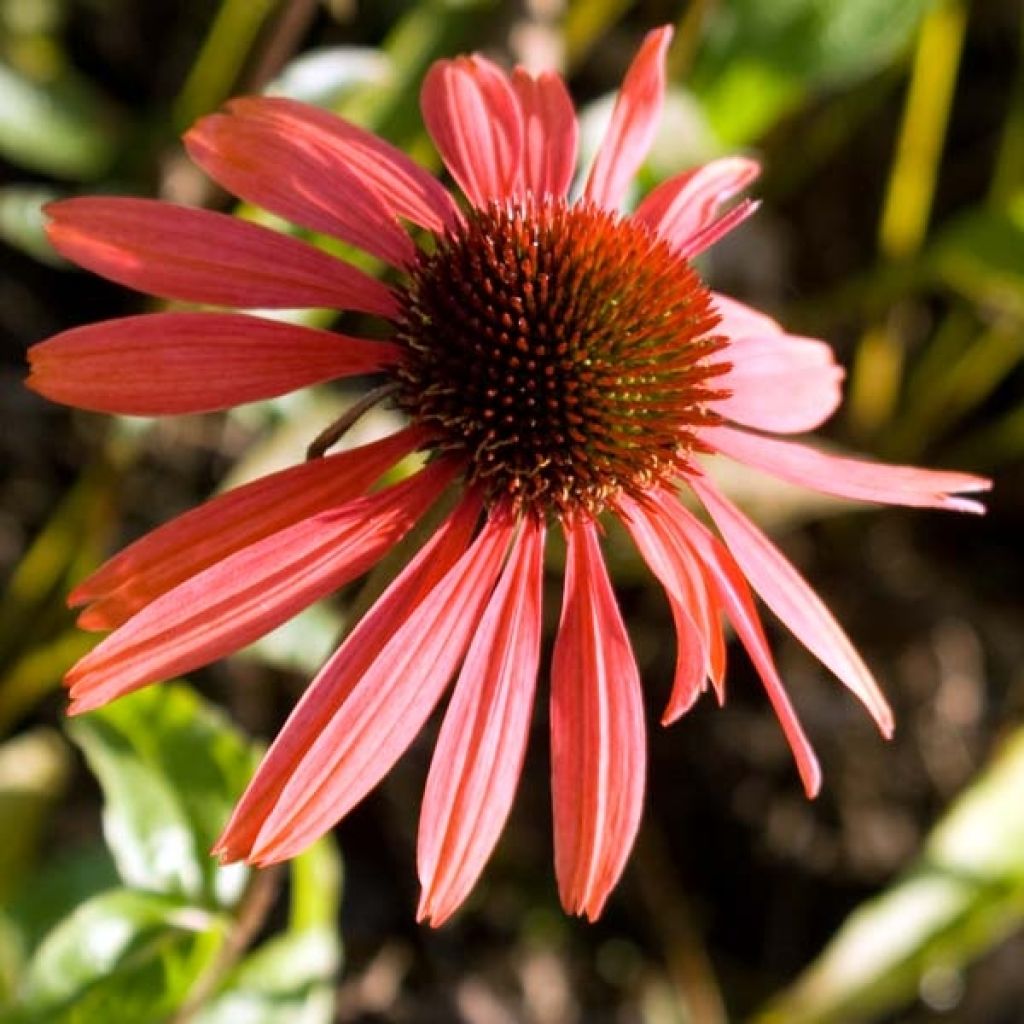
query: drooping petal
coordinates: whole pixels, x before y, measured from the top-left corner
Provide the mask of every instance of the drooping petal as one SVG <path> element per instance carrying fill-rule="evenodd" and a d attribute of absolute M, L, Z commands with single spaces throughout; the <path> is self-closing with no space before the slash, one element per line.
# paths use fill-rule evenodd
<path fill-rule="evenodd" d="M 648 33 L 627 72 L 615 104 L 609 126 L 588 177 L 584 195 L 598 205 L 610 209 L 618 209 L 629 183 L 645 159 L 656 132 L 663 105 L 666 81 L 665 58 L 674 31 L 669 25 Z"/>
<path fill-rule="evenodd" d="M 114 556 L 72 591 L 67 600 L 72 607 L 92 603 L 78 620 L 83 629 L 115 629 L 156 598 L 232 554 L 309 517 L 344 504 L 362 495 L 380 476 L 422 443 L 425 435 L 419 428 L 408 428 L 376 442 L 277 472 L 218 496 L 155 529 Z"/>
<path fill-rule="evenodd" d="M 253 121 L 268 123 L 294 140 L 297 147 L 319 150 L 330 156 L 334 164 L 347 168 L 369 187 L 378 193 L 387 206 L 400 216 L 430 231 L 440 232 L 459 220 L 458 210 L 450 194 L 432 175 L 397 148 L 367 131 L 325 110 L 282 97 L 242 97 L 230 101 L 227 108 L 230 114 Z"/>
<path fill-rule="evenodd" d="M 560 76 L 552 72 L 543 72 L 535 76 L 518 66 L 513 73 L 511 81 L 522 111 L 523 133 L 523 186 L 539 197 L 547 195 L 565 199 L 576 168 L 579 129 L 571 98 Z"/>
<path fill-rule="evenodd" d="M 510 516 L 492 513 L 475 542 L 403 622 L 396 624 L 386 644 L 360 676 L 323 730 L 314 738 L 261 827 L 247 859 L 262 865 L 291 857 L 335 824 L 381 780 L 408 746 L 432 712 L 462 658 L 502 566 L 515 527 Z M 346 674 L 345 644 L 324 670 Z"/>
<path fill-rule="evenodd" d="M 622 871 L 639 827 L 644 790 L 646 761 L 645 733 L 639 677 L 627 634 L 611 588 L 593 522 L 577 522 L 566 528 L 567 558 L 563 609 L 552 660 L 551 726 L 555 864 L 561 902 L 566 910 L 595 920 Z"/>
<path fill-rule="evenodd" d="M 830 346 L 820 340 L 779 333 L 756 336 L 746 335 L 732 341 L 719 357 L 731 364 L 729 371 L 716 378 L 716 385 L 730 394 L 714 402 L 714 411 L 745 426 L 781 433 L 793 433 L 813 430 L 830 417 L 839 406 L 842 397 L 841 386 L 845 371 L 835 363 Z M 719 326 L 714 333 L 724 333 Z"/>
<path fill-rule="evenodd" d="M 870 671 L 830 612 L 797 571 L 760 530 L 711 484 L 697 476 L 689 482 L 710 513 L 741 569 L 762 599 L 803 644 L 831 670 L 864 704 L 885 736 L 891 736 L 893 727 L 892 712 Z"/>
<path fill-rule="evenodd" d="M 669 701 L 660 721 L 664 726 L 676 720 L 693 706 L 709 679 L 713 680 L 721 701 L 724 694 L 724 643 L 717 610 L 709 595 L 701 572 L 689 553 L 662 535 L 656 520 L 641 502 L 624 495 L 616 500 L 623 522 L 648 566 L 664 588 L 673 615 L 677 638 L 677 655 L 675 676 Z"/>
<path fill-rule="evenodd" d="M 250 857 L 257 834 L 317 737 L 322 733 L 394 633 L 465 552 L 480 515 L 481 501 L 471 490 L 353 630 L 339 651 L 332 657 L 309 686 L 268 751 L 239 802 L 213 853 L 227 861 Z"/>
<path fill-rule="evenodd" d="M 502 70 L 485 58 L 475 55 L 434 62 L 424 79 L 421 92 L 421 107 L 425 124 L 447 168 L 474 206 L 483 208 L 490 199 L 504 199 L 516 193 L 521 183 L 523 145 L 521 112 L 516 96 Z"/>
<path fill-rule="evenodd" d="M 417 859 L 422 891 L 418 917 L 438 927 L 461 904 L 480 874 L 499 837 L 509 813 L 521 771 L 529 729 L 540 650 L 544 526 L 532 517 L 527 517 L 469 649 L 437 742 L 421 808 Z"/>
<path fill-rule="evenodd" d="M 367 570 L 402 537 L 451 480 L 456 466 L 440 461 L 399 484 L 296 523 L 233 554 L 157 598 L 79 661 L 65 676 L 72 700 L 71 713 L 84 712 L 147 684 L 187 672 L 241 649 L 309 605 Z"/>
<path fill-rule="evenodd" d="M 958 493 L 984 492 L 990 489 L 992 481 L 969 474 L 874 463 L 825 453 L 796 442 L 758 436 L 723 426 L 701 428 L 699 437 L 718 452 L 792 483 L 824 493 L 861 501 L 917 507 L 931 507 L 982 514 L 985 508 L 979 501 L 954 496 Z"/>
<path fill-rule="evenodd" d="M 633 216 L 645 223 L 674 248 L 685 249 L 692 238 L 715 221 L 721 206 L 741 192 L 758 177 L 761 168 L 756 161 L 743 157 L 727 157 L 682 173 L 664 182 L 653 190 L 639 205 Z"/>
<path fill-rule="evenodd" d="M 396 362 L 401 351 L 392 343 L 361 340 L 330 332 L 241 314 L 186 313 L 171 312 L 127 317 L 70 329 L 28 349 L 31 372 L 26 385 L 52 400 L 94 411 L 146 416 L 208 412 L 279 395 L 325 380 L 375 372 Z"/>
<path fill-rule="evenodd" d="M 294 223 L 344 240 L 400 268 L 411 264 L 418 250 L 396 219 L 394 210 L 351 168 L 326 148 L 306 145 L 302 134 L 295 135 L 270 120 L 215 114 L 201 119 L 187 133 L 184 140 L 189 156 L 226 190 Z"/>
<path fill-rule="evenodd" d="M 397 311 L 396 300 L 388 288 L 363 272 L 299 240 L 228 215 L 152 200 L 128 198 L 86 197 L 58 201 L 47 206 L 47 235 L 54 246 L 65 258 L 119 283 L 162 298 L 239 308 L 295 308 L 318 307 L 354 310 L 391 316 Z"/>
<path fill-rule="evenodd" d="M 721 293 L 712 292 L 712 306 L 719 319 L 716 331 L 731 338 L 740 338 L 750 336 L 760 336 L 785 333 L 778 322 L 766 314 Z"/>
<path fill-rule="evenodd" d="M 713 536 L 671 495 L 660 493 L 652 495 L 660 508 L 663 527 L 674 532 L 680 544 L 691 547 L 707 571 L 707 578 L 756 668 L 791 749 L 807 795 L 812 798 L 820 791 L 821 775 L 817 759 L 801 726 L 777 671 L 750 592 L 741 569 L 721 542 Z"/>

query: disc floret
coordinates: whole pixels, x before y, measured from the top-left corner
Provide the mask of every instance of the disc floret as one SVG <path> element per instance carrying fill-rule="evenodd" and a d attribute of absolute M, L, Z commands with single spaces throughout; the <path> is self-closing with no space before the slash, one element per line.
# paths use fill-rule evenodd
<path fill-rule="evenodd" d="M 718 395 L 710 381 L 728 367 L 712 358 L 725 342 L 711 333 L 717 321 L 707 290 L 690 266 L 642 224 L 585 202 L 574 204 L 529 196 L 474 210 L 419 257 L 403 295 L 398 338 L 407 351 L 397 371 L 399 406 L 433 433 L 437 447 L 466 459 L 468 481 L 481 484 L 491 502 L 503 497 L 540 512 L 596 514 L 620 491 L 638 494 L 660 478 L 683 471 L 696 445 L 694 429 L 717 418 L 707 404 Z"/>

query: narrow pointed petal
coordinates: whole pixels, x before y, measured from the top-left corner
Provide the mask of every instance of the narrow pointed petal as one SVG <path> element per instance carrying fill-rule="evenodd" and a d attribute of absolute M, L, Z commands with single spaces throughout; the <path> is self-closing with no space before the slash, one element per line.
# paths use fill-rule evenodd
<path fill-rule="evenodd" d="M 92 603 L 79 619 L 79 625 L 87 629 L 115 629 L 158 597 L 230 555 L 310 517 L 359 498 L 380 476 L 424 442 L 423 431 L 410 427 L 371 444 L 292 467 L 222 494 L 162 525 L 118 553 L 72 591 L 67 600 L 72 607 Z"/>
<path fill-rule="evenodd" d="M 478 55 L 434 62 L 426 76 L 421 91 L 421 107 L 425 124 L 448 170 L 474 206 L 483 207 L 492 199 L 504 199 L 518 192 L 522 179 L 523 129 L 519 103 L 504 73 L 493 63 Z"/>
<path fill-rule="evenodd" d="M 528 516 L 469 649 L 438 739 L 425 791 L 419 824 L 418 872 L 422 888 L 418 917 L 437 927 L 458 908 L 478 878 L 499 837 L 511 808 L 524 758 L 533 703 L 540 649 L 544 526 Z"/>
<path fill-rule="evenodd" d="M 523 130 L 523 185 L 539 197 L 547 195 L 565 199 L 574 174 L 577 158 L 579 129 L 571 98 L 560 76 L 552 72 L 543 72 L 535 77 L 522 68 L 516 68 L 511 79 L 522 112 Z"/>
<path fill-rule="evenodd" d="M 801 642 L 861 700 L 887 738 L 892 735 L 893 713 L 870 671 L 830 612 L 798 572 L 764 534 L 711 484 L 699 478 L 692 478 L 690 484 L 710 513 L 742 571 L 762 599 Z"/>
<path fill-rule="evenodd" d="M 668 705 L 662 717 L 662 724 L 669 724 L 691 708 L 704 688 L 706 678 L 711 674 L 710 655 L 712 627 L 708 620 L 707 598 L 702 579 L 696 587 L 694 577 L 663 541 L 642 504 L 624 494 L 616 502 L 623 522 L 647 565 L 664 588 L 673 616 L 677 640 L 677 654 L 675 675 Z"/>
<path fill-rule="evenodd" d="M 644 793 L 646 760 L 645 733 L 639 677 L 627 634 L 611 588 L 593 523 L 578 523 L 566 528 L 567 558 L 563 610 L 552 660 L 551 724 L 555 862 L 560 897 L 565 910 L 596 919 L 621 874 L 638 830 Z"/>
<path fill-rule="evenodd" d="M 609 127 L 599 149 L 585 188 L 585 196 L 599 206 L 614 210 L 619 207 L 629 184 L 645 159 L 655 136 L 663 105 L 666 82 L 665 58 L 674 30 L 666 25 L 647 34 L 625 77 L 614 107 Z"/>
<path fill-rule="evenodd" d="M 715 221 L 722 206 L 741 192 L 760 175 L 760 166 L 756 161 L 741 157 L 727 157 L 678 175 L 664 182 L 653 190 L 639 205 L 633 216 L 644 222 L 674 248 L 685 249 L 692 238 Z"/>
<path fill-rule="evenodd" d="M 239 308 L 297 308 L 318 307 L 353 310 L 391 316 L 396 313 L 396 301 L 389 289 L 375 279 L 316 248 L 281 233 L 227 215 L 153 200 L 127 198 L 85 197 L 49 203 L 47 233 L 52 244 L 65 258 L 116 282 L 162 298 Z"/>
<path fill-rule="evenodd" d="M 292 857 L 334 825 L 382 779 L 409 745 L 432 712 L 464 654 L 500 572 L 514 529 L 510 516 L 492 514 L 475 541 L 403 623 L 393 623 L 393 633 L 318 736 L 314 738 L 261 827 L 248 859 L 262 865 Z M 345 672 L 345 644 L 324 671 Z"/>
<path fill-rule="evenodd" d="M 141 686 L 192 670 L 234 652 L 262 636 L 315 601 L 366 571 L 407 532 L 453 477 L 454 465 L 440 461 L 400 484 L 304 520 L 233 554 L 157 598 L 79 661 L 65 676 L 72 700 L 71 713 L 88 711 Z"/>
<path fill-rule="evenodd" d="M 881 464 L 828 454 L 799 443 L 758 436 L 723 426 L 702 428 L 700 438 L 717 451 L 745 464 L 764 471 L 792 483 L 831 495 L 869 502 L 917 507 L 931 507 L 982 514 L 985 508 L 980 502 L 955 496 L 959 493 L 983 492 L 990 489 L 992 481 L 965 473 L 929 470 L 912 467 Z"/>
<path fill-rule="evenodd" d="M 756 668 L 793 754 L 807 795 L 812 798 L 820 791 L 821 773 L 817 759 L 797 717 L 777 671 L 751 595 L 742 571 L 723 544 L 678 503 L 675 497 L 667 494 L 657 494 L 656 498 L 663 516 L 662 522 L 667 528 L 675 531 L 680 541 L 692 548 L 705 567 L 708 580 Z"/>
<path fill-rule="evenodd" d="M 432 175 L 395 147 L 367 131 L 325 110 L 282 97 L 241 97 L 228 103 L 228 111 L 237 117 L 268 124 L 295 141 L 296 146 L 320 151 L 330 156 L 333 163 L 347 168 L 369 187 L 378 193 L 387 206 L 398 215 L 427 230 L 440 232 L 459 220 L 458 210 L 450 194 Z"/>
<path fill-rule="evenodd" d="M 752 200 L 743 200 L 718 219 L 697 232 L 676 250 L 679 255 L 688 260 L 696 257 L 734 230 L 756 212 L 760 205 L 760 201 Z"/>
<path fill-rule="evenodd" d="M 28 349 L 31 372 L 26 385 L 52 400 L 85 409 L 127 415 L 152 416 L 207 412 L 274 397 L 321 381 L 374 372 L 397 362 L 401 350 L 391 343 L 362 340 L 330 332 L 239 314 L 187 313 L 160 313 L 127 317 L 71 329 Z"/>
<path fill-rule="evenodd" d="M 778 333 L 734 338 L 720 356 L 732 365 L 728 372 L 716 378 L 716 386 L 729 392 L 727 397 L 716 400 L 713 406 L 716 412 L 743 425 L 778 433 L 794 433 L 810 431 L 821 425 L 835 412 L 841 402 L 844 371 L 835 363 L 830 346 L 819 340 Z M 724 333 L 718 327 L 714 333 Z"/>
<path fill-rule="evenodd" d="M 200 120 L 184 137 L 189 156 L 226 190 L 293 223 L 337 237 L 399 268 L 409 265 L 415 257 L 416 247 L 396 218 L 395 211 L 351 168 L 327 148 L 308 146 L 304 134 L 294 135 L 271 121 L 215 113 Z"/>
<path fill-rule="evenodd" d="M 309 686 L 271 746 L 239 802 L 213 853 L 225 860 L 237 860 L 250 857 L 256 837 L 302 760 L 395 632 L 465 552 L 480 515 L 481 503 L 477 495 L 471 491 L 381 596 Z"/>

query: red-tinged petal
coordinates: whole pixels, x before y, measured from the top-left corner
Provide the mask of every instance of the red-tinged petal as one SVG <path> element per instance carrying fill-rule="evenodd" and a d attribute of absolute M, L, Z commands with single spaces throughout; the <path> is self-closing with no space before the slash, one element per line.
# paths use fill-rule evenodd
<path fill-rule="evenodd" d="M 346 168 L 377 193 L 393 212 L 417 225 L 437 233 L 458 222 L 459 214 L 453 199 L 444 187 L 424 169 L 395 147 L 362 128 L 319 108 L 281 97 L 243 97 L 232 100 L 228 105 L 229 112 L 237 117 L 267 123 L 294 139 L 296 145 L 324 152 L 335 165 Z"/>
<path fill-rule="evenodd" d="M 634 216 L 645 223 L 674 248 L 685 248 L 690 239 L 715 221 L 721 206 L 736 196 L 758 177 L 761 168 L 757 162 L 743 157 L 726 157 L 673 177 L 655 188 L 639 205 Z"/>
<path fill-rule="evenodd" d="M 674 30 L 666 25 L 647 34 L 625 77 L 614 107 L 610 123 L 586 183 L 585 196 L 598 205 L 610 209 L 618 208 L 630 182 L 644 160 L 654 138 L 662 110 L 666 83 L 665 58 Z"/>
<path fill-rule="evenodd" d="M 68 599 L 70 606 L 92 603 L 78 621 L 83 628 L 104 630 L 117 628 L 153 600 L 231 554 L 312 516 L 358 498 L 384 473 L 424 441 L 422 430 L 409 428 L 370 444 L 280 471 L 216 497 L 165 524 L 125 548 L 74 589 Z"/>
<path fill-rule="evenodd" d="M 463 656 L 499 574 L 515 528 L 510 516 L 492 515 L 472 545 L 403 622 L 391 622 L 392 634 L 369 666 L 361 674 L 323 730 L 315 737 L 262 825 L 247 859 L 262 865 L 292 857 L 334 825 L 381 780 L 413 740 L 433 710 Z M 343 646 L 324 671 L 348 673 Z"/>
<path fill-rule="evenodd" d="M 760 205 L 760 201 L 743 200 L 718 219 L 697 232 L 677 249 L 678 254 L 685 259 L 693 259 L 709 248 L 736 228 L 756 212 Z"/>
<path fill-rule="evenodd" d="M 418 849 L 418 873 L 423 888 L 417 917 L 437 927 L 455 911 L 473 886 L 497 842 L 511 808 L 526 749 L 540 650 L 544 526 L 529 516 L 524 523 L 467 654 L 435 748 L 421 810 Z"/>
<path fill-rule="evenodd" d="M 791 749 L 808 798 L 817 795 L 821 784 L 820 767 L 779 677 L 751 595 L 742 571 L 723 544 L 713 536 L 671 495 L 657 493 L 654 497 L 660 507 L 664 528 L 675 532 L 680 542 L 691 547 L 705 568 L 708 580 L 756 668 Z"/>
<path fill-rule="evenodd" d="M 699 478 L 692 478 L 690 484 L 706 507 L 743 572 L 761 598 L 801 642 L 833 672 L 865 705 L 886 737 L 892 735 L 893 719 L 891 709 L 869 670 L 825 605 L 791 564 L 755 525 L 709 483 Z"/>
<path fill-rule="evenodd" d="M 575 171 L 578 147 L 578 125 L 571 98 L 560 76 L 550 71 L 534 76 L 521 67 L 514 70 L 511 81 L 522 111 L 523 131 L 523 169 L 524 187 L 539 197 L 547 195 L 565 199 Z"/>
<path fill-rule="evenodd" d="M 691 708 L 698 698 L 711 671 L 710 661 L 711 635 L 706 592 L 702 580 L 683 564 L 670 547 L 664 543 L 643 504 L 623 494 L 616 501 L 622 520 L 647 565 L 664 588 L 673 616 L 677 639 L 677 654 L 675 676 L 669 701 L 661 721 L 664 726 L 674 721 Z"/>
<path fill-rule="evenodd" d="M 65 677 L 73 701 L 71 713 L 89 710 L 149 683 L 187 672 L 240 649 L 284 622 L 305 607 L 366 571 L 407 532 L 453 477 L 455 466 L 441 461 L 397 485 L 296 523 L 231 555 L 157 598 L 79 661 Z"/>
<path fill-rule="evenodd" d="M 702 428 L 700 438 L 718 452 L 794 484 L 832 495 L 861 501 L 917 507 L 931 507 L 982 514 L 985 508 L 979 501 L 954 496 L 959 493 L 985 492 L 991 488 L 991 481 L 973 475 L 951 471 L 939 471 L 875 463 L 828 454 L 799 443 L 758 436 L 723 426 Z"/>
<path fill-rule="evenodd" d="M 715 412 L 741 424 L 763 430 L 782 433 L 806 432 L 815 429 L 833 414 L 841 402 L 844 372 L 834 361 L 831 348 L 823 341 L 779 333 L 735 338 L 720 356 L 732 365 L 728 372 L 716 378 L 716 386 L 730 393 L 714 403 Z"/>
<path fill-rule="evenodd" d="M 47 234 L 54 247 L 69 260 L 121 284 L 162 298 L 240 308 L 294 308 L 317 307 L 347 309 L 393 316 L 397 309 L 395 297 L 383 284 L 355 268 L 299 240 L 228 215 L 147 199 L 88 197 L 49 203 Z"/>
<path fill-rule="evenodd" d="M 352 631 L 341 648 L 322 669 L 298 703 L 262 761 L 213 851 L 226 861 L 248 858 L 262 826 L 317 737 L 322 733 L 394 633 L 465 552 L 480 515 L 481 503 L 477 494 L 470 492 Z"/>
<path fill-rule="evenodd" d="M 517 99 L 504 73 L 493 63 L 478 55 L 434 62 L 426 76 L 421 89 L 421 107 L 425 124 L 447 168 L 475 207 L 484 207 L 490 199 L 504 199 L 516 193 L 520 187 L 523 149 L 522 117 Z"/>
<path fill-rule="evenodd" d="M 240 314 L 166 313 L 127 317 L 72 329 L 28 349 L 31 372 L 26 385 L 52 400 L 94 411 L 146 416 L 208 412 L 276 396 L 325 380 L 374 372 L 397 362 L 401 350 L 393 344 L 346 337 L 335 333 Z"/>
<path fill-rule="evenodd" d="M 603 560 L 594 523 L 578 523 L 566 528 L 567 556 L 563 611 L 553 654 L 551 705 L 552 778 L 556 872 L 562 905 L 568 911 L 596 919 L 623 869 L 639 825 L 643 800 L 646 762 L 645 733 L 639 675 Z"/>
<path fill-rule="evenodd" d="M 199 120 L 185 136 L 185 145 L 191 158 L 229 192 L 304 227 L 337 237 L 400 268 L 414 261 L 417 249 L 396 219 L 395 211 L 352 169 L 327 148 L 307 146 L 304 135 L 290 133 L 274 122 L 231 115 L 214 114 Z"/>

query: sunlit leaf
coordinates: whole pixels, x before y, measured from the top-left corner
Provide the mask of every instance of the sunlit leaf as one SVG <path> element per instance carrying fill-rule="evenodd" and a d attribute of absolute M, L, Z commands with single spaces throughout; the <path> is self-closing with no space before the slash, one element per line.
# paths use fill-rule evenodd
<path fill-rule="evenodd" d="M 69 732 L 83 750 L 104 791 L 104 832 L 125 883 L 144 889 L 178 894 L 200 902 L 229 906 L 238 900 L 247 872 L 240 864 L 220 868 L 208 854 L 254 766 L 254 755 L 246 741 L 225 719 L 184 686 L 160 686 L 138 692 L 70 723 Z"/>

